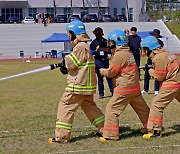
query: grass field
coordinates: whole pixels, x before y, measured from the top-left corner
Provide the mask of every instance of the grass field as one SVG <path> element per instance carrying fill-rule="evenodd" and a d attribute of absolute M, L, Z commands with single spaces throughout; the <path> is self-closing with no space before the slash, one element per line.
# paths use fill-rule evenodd
<path fill-rule="evenodd" d="M 173 34 L 175 34 L 180 40 L 180 21 L 178 22 L 165 22 L 165 23 L 169 29 L 172 33 Z"/>
<path fill-rule="evenodd" d="M 138 153 L 156 154 L 154 153 L 176 154 L 180 153 L 180 122 L 179 105 L 177 101 L 175 100 L 168 106 L 164 112 L 164 134 L 162 138 L 158 139 L 146 140 L 142 139 L 142 136 L 139 131 L 141 127 L 140 121 L 134 111 L 133 111 L 129 105 L 120 117 L 120 125 L 121 129 L 120 140 L 116 142 L 102 143 L 98 141 L 99 138 L 94 135 L 95 129 L 87 119 L 80 108 L 76 113 L 72 133 L 72 142 L 69 144 L 48 144 L 48 137 L 54 137 L 54 130 L 56 118 L 57 106 L 66 85 L 66 76 L 61 75 L 58 69 L 51 71 L 46 71 L 0 82 L 0 153 L 26 154 L 27 153 L 78 153 L 95 154 L 93 153 L 102 154 L 111 154 L 126 153 L 131 154 Z M 17 62 L 0 62 L 0 78 L 6 76 L 34 69 L 46 66 L 51 63 L 55 63 L 58 61 L 32 61 L 31 63 Z M 102 110 L 104 112 L 106 105 L 110 98 L 110 96 L 102 100 L 98 99 L 97 93 L 95 96 L 95 101 Z M 149 106 L 153 97 L 153 81 L 151 81 L 151 94 L 143 96 L 144 97 Z M 106 96 L 111 95 L 106 88 Z"/>

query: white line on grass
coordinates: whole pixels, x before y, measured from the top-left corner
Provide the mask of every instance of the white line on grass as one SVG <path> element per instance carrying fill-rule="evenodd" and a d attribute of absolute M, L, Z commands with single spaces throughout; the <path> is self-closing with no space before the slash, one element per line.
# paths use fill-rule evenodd
<path fill-rule="evenodd" d="M 174 147 L 180 147 L 180 145 L 155 145 L 153 146 L 138 146 L 132 147 L 134 146 L 127 147 L 111 148 L 101 149 L 87 150 L 80 150 L 70 151 L 66 151 L 51 153 L 47 153 L 50 154 L 57 154 L 72 153 L 77 153 L 90 152 L 95 151 L 93 152 L 97 151 L 100 152 L 98 151 L 103 151 L 116 150 L 120 150 L 135 149 L 146 149 L 155 148 L 159 148 Z"/>
<path fill-rule="evenodd" d="M 47 128 L 41 129 L 31 129 L 17 130 L 1 130 L 0 133 L 10 133 L 15 132 L 13 133 L 24 132 L 36 131 L 50 129 L 51 127 Z M 73 128 L 73 129 L 86 128 L 96 128 L 92 125 L 90 125 L 88 126 L 74 127 Z M 142 125 L 142 123 L 135 123 L 133 124 L 120 124 L 120 128 L 122 126 L 137 125 Z M 162 122 L 167 124 L 170 123 L 179 123 L 180 121 L 173 121 L 169 122 Z"/>

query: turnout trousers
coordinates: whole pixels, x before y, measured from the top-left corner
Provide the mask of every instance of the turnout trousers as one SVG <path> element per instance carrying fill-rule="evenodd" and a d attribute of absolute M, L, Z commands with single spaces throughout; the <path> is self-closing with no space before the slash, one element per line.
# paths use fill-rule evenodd
<path fill-rule="evenodd" d="M 90 122 L 96 126 L 101 132 L 104 125 L 104 116 L 100 109 L 97 107 L 93 99 L 93 95 L 87 95 L 75 94 L 71 92 L 66 91 L 60 100 L 57 113 L 57 120 L 56 124 L 55 135 L 56 141 L 63 142 L 63 143 L 71 141 L 70 140 L 71 132 L 74 116 L 74 114 L 80 106 L 88 118 Z"/>
<path fill-rule="evenodd" d="M 156 96 L 154 98 L 151 104 L 150 112 L 148 120 L 148 124 L 147 126 L 148 130 L 155 130 L 162 131 L 163 114 L 163 111 L 168 104 L 175 98 L 180 104 L 180 89 L 174 89 L 170 91 L 162 91 L 160 90 L 159 94 Z"/>
<path fill-rule="evenodd" d="M 108 103 L 106 107 L 105 116 L 105 120 L 103 132 L 103 137 L 106 138 L 116 140 L 120 139 L 119 138 L 119 122 L 118 118 L 120 115 L 124 110 L 129 103 L 133 109 L 134 109 L 141 121 L 145 129 L 146 127 L 147 129 L 147 122 L 149 114 L 149 108 L 145 101 L 144 100 L 141 94 L 138 91 L 138 95 L 137 93 L 124 95 L 120 95 L 114 94 L 110 101 Z"/>

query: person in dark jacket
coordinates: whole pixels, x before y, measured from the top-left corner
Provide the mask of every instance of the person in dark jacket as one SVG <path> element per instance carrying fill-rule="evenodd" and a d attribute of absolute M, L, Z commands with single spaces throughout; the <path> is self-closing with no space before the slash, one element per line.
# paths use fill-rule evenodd
<path fill-rule="evenodd" d="M 140 46 L 141 38 L 136 34 L 137 30 L 137 28 L 135 27 L 133 27 L 129 30 L 131 31 L 131 35 L 129 36 L 128 37 L 128 44 L 130 48 L 130 50 L 132 53 L 135 59 L 137 67 L 141 66 L 140 65 L 140 53 L 141 55 L 140 49 L 141 47 Z M 139 71 L 139 79 L 140 77 L 140 69 Z"/>
<path fill-rule="evenodd" d="M 148 70 L 145 70 L 144 79 L 144 88 L 141 93 L 144 94 L 148 94 L 149 90 L 149 83 L 151 76 L 149 74 Z M 164 45 L 164 43 L 158 38 L 162 38 L 161 34 L 160 36 L 160 31 L 161 30 L 155 29 L 151 32 L 150 33 L 151 35 L 157 38 L 158 42 L 162 48 Z M 154 85 L 154 93 L 156 96 L 159 92 L 159 82 L 155 80 Z M 152 61 L 149 57 L 147 60 L 147 65 L 152 65 Z"/>
<path fill-rule="evenodd" d="M 108 68 L 109 66 L 109 61 L 108 54 L 111 54 L 110 50 L 107 46 L 107 41 L 104 37 L 103 39 L 103 29 L 99 27 L 97 27 L 93 32 L 96 38 L 91 42 L 90 47 L 91 51 L 94 56 L 95 59 L 96 71 L 98 79 L 98 85 L 99 97 L 100 99 L 104 98 L 104 89 L 103 76 L 100 75 L 99 70 L 101 68 Z M 109 89 L 112 95 L 113 95 L 113 88 L 112 79 L 108 78 L 106 78 L 108 83 Z"/>

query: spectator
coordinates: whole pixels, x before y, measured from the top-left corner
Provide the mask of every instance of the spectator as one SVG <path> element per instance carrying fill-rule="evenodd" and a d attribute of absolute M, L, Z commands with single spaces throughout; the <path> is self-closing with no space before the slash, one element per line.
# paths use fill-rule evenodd
<path fill-rule="evenodd" d="M 37 12 L 36 15 L 35 22 L 38 23 L 38 20 L 39 16 Z"/>
<path fill-rule="evenodd" d="M 126 30 L 124 30 L 125 35 L 126 33 L 126 40 L 128 43 L 128 38 L 130 34 L 129 30 L 127 28 Z"/>
<path fill-rule="evenodd" d="M 149 83 L 151 76 L 149 74 L 148 70 L 145 70 L 144 79 L 144 88 L 141 93 L 144 94 L 148 94 L 149 90 Z M 156 29 L 154 29 L 150 34 L 155 37 L 157 38 L 158 42 L 162 48 L 164 45 L 164 43 L 158 38 L 162 38 L 162 36 L 160 34 L 160 30 Z M 154 83 L 154 93 L 156 96 L 159 92 L 159 82 L 155 80 Z M 152 65 L 152 61 L 149 57 L 147 60 L 147 65 Z"/>
<path fill-rule="evenodd" d="M 95 58 L 96 71 L 98 79 L 98 83 L 99 97 L 101 99 L 103 99 L 104 95 L 104 89 L 103 76 L 100 75 L 99 70 L 101 68 L 107 68 L 109 67 L 109 63 L 108 54 L 110 53 L 110 49 L 107 46 L 107 40 L 101 36 L 105 35 L 103 33 L 103 29 L 99 27 L 97 27 L 93 32 L 93 33 L 96 37 L 92 42 L 90 45 L 90 47 L 91 51 Z M 109 89 L 113 96 L 113 90 L 112 79 L 108 78 L 106 78 L 106 79 L 108 83 Z"/>
<path fill-rule="evenodd" d="M 155 29 L 151 32 L 150 33 L 151 35 L 157 38 L 158 42 L 162 48 L 164 45 L 164 43 L 158 38 L 162 38 L 162 36 L 160 34 L 160 30 L 156 29 Z"/>
<path fill-rule="evenodd" d="M 130 33 L 128 29 L 127 29 L 125 30 L 124 31 L 127 37 L 128 35 L 129 37 Z"/>
<path fill-rule="evenodd" d="M 134 56 L 136 63 L 137 67 L 141 66 L 140 65 L 140 46 L 141 38 L 136 34 L 137 30 L 137 28 L 135 27 L 133 27 L 130 29 L 131 33 L 131 34 L 128 38 L 128 44 L 130 48 L 130 50 Z M 140 77 L 140 69 L 139 71 L 139 79 Z"/>
<path fill-rule="evenodd" d="M 43 17 L 42 22 L 44 25 L 45 28 L 47 26 L 46 17 L 45 19 L 45 15 L 44 13 L 42 19 Z"/>

